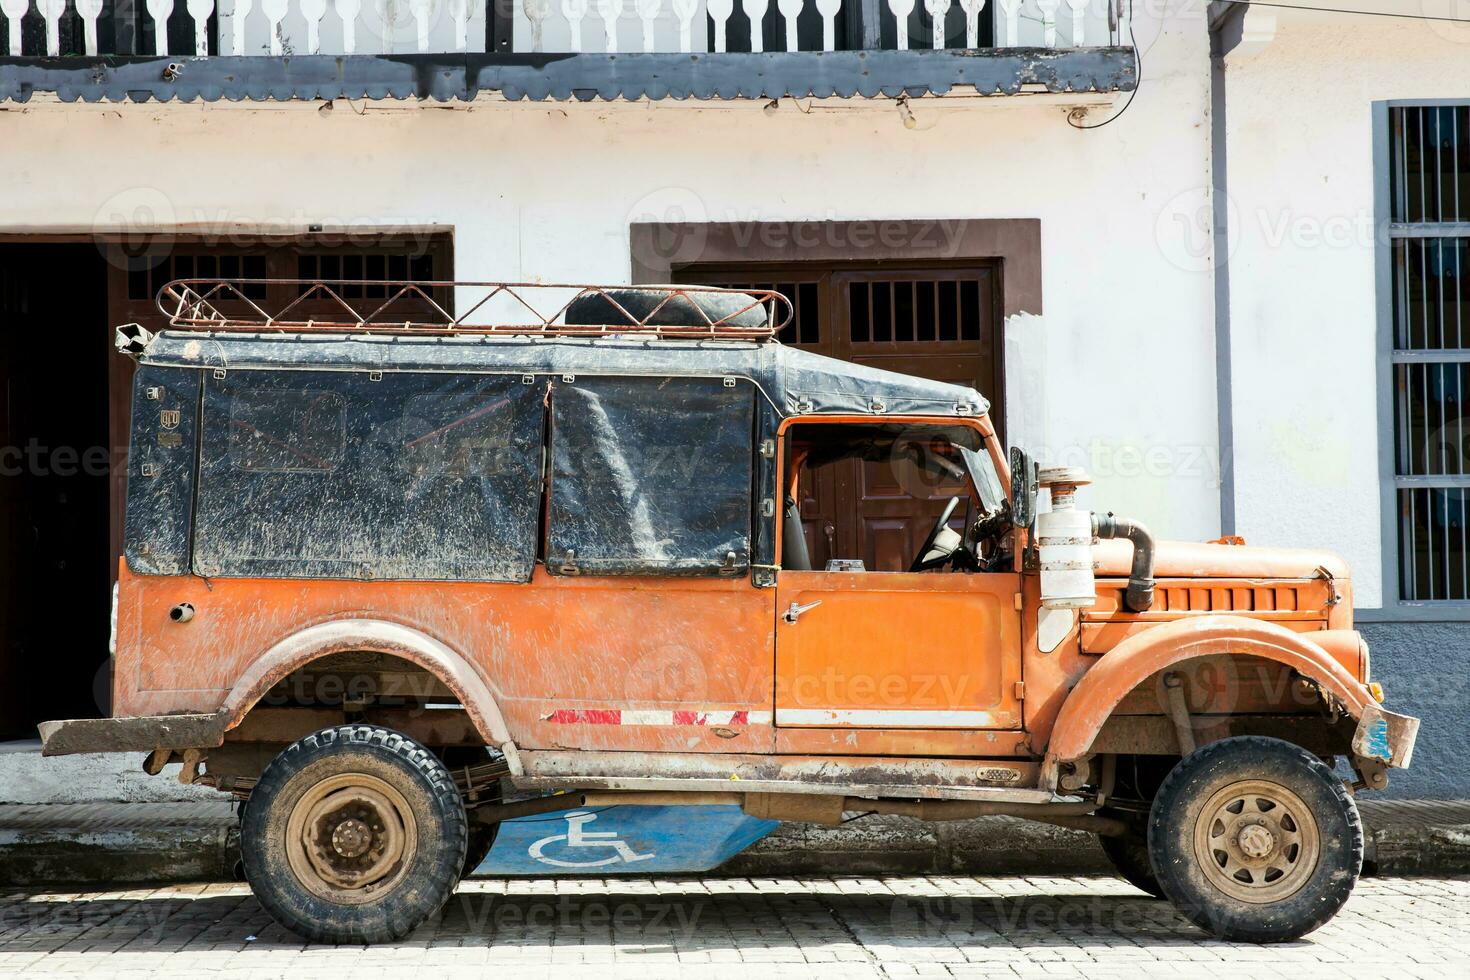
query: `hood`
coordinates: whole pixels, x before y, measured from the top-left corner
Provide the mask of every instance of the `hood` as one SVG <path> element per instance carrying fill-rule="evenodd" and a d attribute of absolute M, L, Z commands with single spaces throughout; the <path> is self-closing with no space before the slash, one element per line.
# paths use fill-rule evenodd
<path fill-rule="evenodd" d="M 1162 541 L 1155 546 L 1155 578 L 1311 579 L 1319 576 L 1318 569 L 1324 567 L 1335 579 L 1346 579 L 1350 573 L 1346 561 L 1326 550 L 1274 548 L 1175 541 Z M 1127 576 L 1130 570 L 1133 548 L 1127 540 L 1103 540 L 1094 545 L 1093 552 L 1099 576 Z"/>

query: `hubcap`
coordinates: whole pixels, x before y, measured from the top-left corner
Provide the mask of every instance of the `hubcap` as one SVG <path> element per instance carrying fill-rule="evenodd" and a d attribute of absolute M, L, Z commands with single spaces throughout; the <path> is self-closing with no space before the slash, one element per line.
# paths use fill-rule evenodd
<path fill-rule="evenodd" d="M 1258 904 L 1280 901 L 1296 893 L 1310 878 L 1320 857 L 1320 839 L 1315 818 L 1300 797 L 1284 786 L 1265 780 L 1250 780 L 1231 784 L 1214 793 L 1199 811 L 1194 834 L 1195 854 L 1208 880 L 1221 892 L 1243 901 Z"/>
<path fill-rule="evenodd" d="M 417 828 L 411 809 L 401 793 L 381 778 L 363 773 L 347 773 L 327 778 L 306 791 L 292 808 L 288 821 L 286 847 L 290 867 L 304 886 L 314 894 L 340 904 L 363 904 L 384 893 L 401 879 L 416 852 Z"/>

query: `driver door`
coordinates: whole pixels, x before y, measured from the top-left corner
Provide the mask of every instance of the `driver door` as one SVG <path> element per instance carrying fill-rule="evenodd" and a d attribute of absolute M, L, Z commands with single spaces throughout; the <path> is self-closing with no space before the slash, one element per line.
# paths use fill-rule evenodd
<path fill-rule="evenodd" d="M 872 572 L 780 571 L 777 590 L 775 722 L 778 729 L 823 729 L 840 732 L 934 733 L 938 745 L 948 741 L 941 733 L 1020 729 L 1020 574 L 1010 572 L 965 574 Z"/>
<path fill-rule="evenodd" d="M 866 421 L 850 425 L 797 425 L 787 431 L 782 459 L 792 459 L 790 499 L 800 499 L 814 480 L 810 470 L 856 462 L 867 488 L 859 512 L 870 518 L 872 501 L 885 502 L 894 515 L 936 511 L 928 520 L 874 520 L 864 538 L 870 547 L 834 558 L 862 559 L 862 571 L 784 568 L 777 574 L 775 719 L 778 751 L 920 756 L 1010 754 L 1001 732 L 1018 733 L 1022 725 L 1020 575 L 1013 571 L 907 571 L 954 497 L 969 500 L 955 515 L 978 515 L 982 503 L 971 480 L 947 470 L 931 442 L 944 434 L 921 423 L 899 423 L 899 433 Z M 972 517 L 957 521 L 963 529 Z"/>

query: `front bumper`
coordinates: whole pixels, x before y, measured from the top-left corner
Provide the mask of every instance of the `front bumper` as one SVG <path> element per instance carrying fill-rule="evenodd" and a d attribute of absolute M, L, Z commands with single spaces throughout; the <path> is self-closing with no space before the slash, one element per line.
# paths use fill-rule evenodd
<path fill-rule="evenodd" d="M 1386 711 L 1373 702 L 1364 707 L 1352 739 L 1352 750 L 1358 757 L 1373 760 L 1394 768 L 1407 768 L 1411 761 L 1420 723 L 1418 718 Z"/>

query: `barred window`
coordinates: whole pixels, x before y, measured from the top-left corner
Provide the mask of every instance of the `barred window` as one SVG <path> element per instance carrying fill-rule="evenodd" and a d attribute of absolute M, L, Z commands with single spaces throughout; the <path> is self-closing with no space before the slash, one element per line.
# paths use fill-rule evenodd
<path fill-rule="evenodd" d="M 1390 111 L 1390 180 L 1393 305 L 1394 489 L 1398 514 L 1398 562 L 1401 598 L 1410 601 L 1470 600 L 1470 409 L 1465 401 L 1470 390 L 1470 295 L 1466 277 L 1470 272 L 1470 105 L 1391 107 Z"/>

